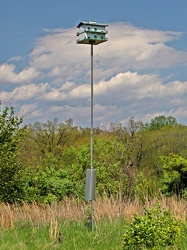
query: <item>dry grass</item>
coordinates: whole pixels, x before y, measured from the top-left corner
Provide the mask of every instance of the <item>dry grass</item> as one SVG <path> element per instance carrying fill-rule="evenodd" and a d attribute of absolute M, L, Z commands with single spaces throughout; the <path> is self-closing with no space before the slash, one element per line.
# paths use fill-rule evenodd
<path fill-rule="evenodd" d="M 5 228 L 4 229 L 8 228 L 12 228 L 13 226 L 14 216 L 13 218 L 12 207 L 9 205 L 7 205 L 3 203 L 1 203 L 0 206 L 0 224 L 1 228 Z"/>
<path fill-rule="evenodd" d="M 186 222 L 187 216 L 187 202 L 186 200 L 175 197 L 167 198 L 163 197 L 159 199 L 157 198 L 151 200 L 147 200 L 144 204 L 137 199 L 133 201 L 129 201 L 119 202 L 118 200 L 111 198 L 110 199 L 106 198 L 99 198 L 95 204 L 95 213 L 96 219 L 110 218 L 119 217 L 123 217 L 127 219 L 127 220 L 131 220 L 134 216 L 135 214 L 139 215 L 143 213 L 145 208 L 149 209 L 153 207 L 157 204 L 160 204 L 161 208 L 166 209 L 167 209 L 172 212 L 175 217 L 179 220 L 183 222 Z"/>
<path fill-rule="evenodd" d="M 72 199 L 68 199 L 63 201 L 59 204 L 55 203 L 51 205 L 46 205 L 34 203 L 30 204 L 23 203 L 21 206 L 16 204 L 12 205 L 0 203 L 0 227 L 3 229 L 12 228 L 16 222 L 23 223 L 30 222 L 33 226 L 47 224 L 51 225 L 50 228 L 50 235 L 51 239 L 57 238 L 58 230 L 58 218 L 64 219 L 65 221 L 70 220 L 80 220 L 84 218 L 84 211 L 87 204 L 86 202 L 80 202 L 76 200 Z M 134 214 L 140 214 L 144 212 L 144 208 L 149 208 L 153 207 L 156 203 L 160 204 L 162 208 L 166 208 L 170 210 L 177 218 L 186 223 L 187 213 L 187 201 L 182 199 L 178 199 L 177 197 L 156 199 L 156 198 L 150 201 L 147 200 L 143 205 L 139 200 L 129 201 L 125 201 L 121 202 L 116 199 L 103 197 L 105 198 L 98 198 L 94 204 L 94 213 L 96 221 L 104 219 L 108 219 L 112 220 L 112 218 L 117 217 L 123 217 L 129 220 L 133 218 Z"/>

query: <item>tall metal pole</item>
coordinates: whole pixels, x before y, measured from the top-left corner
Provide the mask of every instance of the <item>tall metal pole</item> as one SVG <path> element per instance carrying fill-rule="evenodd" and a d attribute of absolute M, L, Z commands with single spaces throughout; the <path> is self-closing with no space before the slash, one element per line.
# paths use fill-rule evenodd
<path fill-rule="evenodd" d="M 91 163 L 91 170 L 93 167 L 93 44 L 91 44 L 91 123 L 90 138 L 90 147 Z"/>
<path fill-rule="evenodd" d="M 93 168 L 93 45 L 96 45 L 107 41 L 108 39 L 104 36 L 108 33 L 105 27 L 109 26 L 105 24 L 98 24 L 95 22 L 87 21 L 89 22 L 80 22 L 77 28 L 83 28 L 84 30 L 80 32 L 77 32 L 77 36 L 79 36 L 79 39 L 77 40 L 77 44 L 87 44 L 91 45 L 91 117 L 90 138 L 90 156 L 91 168 L 86 170 L 86 185 L 85 196 L 86 200 L 91 201 L 91 219 L 92 233 L 94 230 L 94 205 L 96 186 L 96 169 Z"/>
<path fill-rule="evenodd" d="M 91 42 L 91 121 L 90 138 L 90 156 L 91 158 L 90 157 L 91 163 L 91 169 L 93 169 L 93 45 Z M 92 233 L 94 230 L 94 202 L 95 201 L 91 200 L 91 219 Z"/>

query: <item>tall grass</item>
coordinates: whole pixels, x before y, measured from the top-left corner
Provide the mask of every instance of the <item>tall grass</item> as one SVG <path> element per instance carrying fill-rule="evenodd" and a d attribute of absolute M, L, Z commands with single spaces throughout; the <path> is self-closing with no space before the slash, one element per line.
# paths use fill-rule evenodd
<path fill-rule="evenodd" d="M 88 203 L 75 200 L 76 199 L 67 199 L 59 203 L 53 203 L 52 205 L 44 204 L 38 204 L 34 202 L 31 204 L 26 203 L 9 205 L 10 204 L 0 203 L 0 228 L 3 229 L 13 228 L 17 222 L 22 223 L 30 222 L 33 226 L 46 225 L 51 225 L 52 228 L 58 227 L 57 222 L 58 219 L 63 220 L 70 220 L 75 221 L 84 219 L 85 213 L 85 207 L 88 206 Z M 144 208 L 149 208 L 153 207 L 158 202 L 162 208 L 166 208 L 170 210 L 177 219 L 183 222 L 186 222 L 187 214 L 187 201 L 176 197 L 167 198 L 163 197 L 159 199 L 156 198 L 151 200 L 147 200 L 143 205 L 138 199 L 133 201 L 121 201 L 120 203 L 118 199 L 103 197 L 105 198 L 99 197 L 94 203 L 94 215 L 96 223 L 104 219 L 112 220 L 114 218 L 124 218 L 130 220 L 134 217 L 135 213 L 139 215 L 143 213 Z M 51 239 L 55 233 L 51 228 Z"/>
<path fill-rule="evenodd" d="M 161 207 L 169 209 L 177 218 L 183 222 L 186 222 L 187 212 L 187 201 L 176 197 L 148 200 L 143 204 L 140 200 L 129 201 L 120 201 L 114 198 L 100 197 L 94 202 L 95 230 L 93 234 L 91 231 L 91 226 L 85 223 L 86 212 L 86 208 L 90 206 L 89 203 L 80 201 L 73 199 L 67 199 L 59 203 L 54 203 L 50 205 L 44 204 L 38 204 L 34 202 L 30 204 L 25 203 L 9 205 L 10 204 L 0 203 L 0 227 L 1 231 L 0 238 L 0 249 L 11 250 L 63 249 L 90 250 L 110 250 L 121 249 L 123 229 L 126 220 L 131 220 L 135 214 L 141 215 L 145 208 L 151 208 L 157 203 L 159 203 Z M 179 249 L 187 249 L 186 239 L 184 239 L 182 247 Z"/>

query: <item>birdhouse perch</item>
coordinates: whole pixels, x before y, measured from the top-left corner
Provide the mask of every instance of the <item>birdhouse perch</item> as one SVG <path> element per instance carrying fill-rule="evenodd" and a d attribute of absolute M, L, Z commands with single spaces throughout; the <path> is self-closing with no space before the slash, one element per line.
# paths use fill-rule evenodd
<path fill-rule="evenodd" d="M 109 25 L 104 24 L 100 24 L 95 22 L 89 21 L 86 22 L 80 22 L 78 26 L 76 27 L 80 29 L 80 31 L 76 33 L 79 38 L 77 41 L 77 44 L 91 44 L 96 45 L 107 41 L 109 39 L 105 36 L 108 32 L 105 28 Z"/>

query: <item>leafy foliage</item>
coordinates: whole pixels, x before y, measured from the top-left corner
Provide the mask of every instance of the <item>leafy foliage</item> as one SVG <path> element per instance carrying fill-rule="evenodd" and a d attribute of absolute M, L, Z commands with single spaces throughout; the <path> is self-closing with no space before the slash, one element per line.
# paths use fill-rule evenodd
<path fill-rule="evenodd" d="M 124 228 L 123 243 L 123 249 L 138 249 L 160 249 L 163 247 L 174 246 L 179 241 L 181 233 L 181 225 L 170 212 L 166 210 L 162 210 L 159 205 L 158 205 L 153 208 L 145 211 L 142 216 L 135 216 L 132 222 L 126 224 Z"/>
<path fill-rule="evenodd" d="M 19 143 L 22 138 L 24 134 L 24 128 L 20 128 L 21 122 L 22 124 L 22 119 L 20 118 L 16 115 L 13 107 L 7 107 L 3 110 L 1 110 L 1 105 L 0 107 L 0 157 L 1 165 L 6 163 L 8 162 L 12 162 L 14 161 L 16 156 L 17 156 L 17 152 L 19 145 Z"/>
<path fill-rule="evenodd" d="M 25 188 L 25 199 L 28 203 L 34 200 L 41 203 L 50 203 L 54 201 L 58 201 L 62 200 L 65 196 L 71 195 L 73 185 L 69 178 L 67 178 L 67 174 L 65 171 L 59 170 L 57 171 L 52 168 L 46 168 L 45 171 L 41 170 L 42 169 L 37 169 L 38 171 L 28 178 L 28 184 Z"/>
<path fill-rule="evenodd" d="M 59 201 L 69 196 L 78 197 L 84 200 L 86 168 L 90 168 L 90 132 L 89 128 L 82 128 L 73 125 L 73 120 L 71 119 L 59 124 L 57 119 L 43 123 L 38 122 L 32 125 L 28 125 L 27 128 L 21 127 L 22 121 L 14 111 L 14 107 L 6 108 L 0 112 L 0 201 L 12 202 L 21 200 L 30 202 L 34 200 L 41 202 L 46 202 Z M 172 117 L 159 116 L 152 119 L 150 124 L 143 124 L 143 122 L 131 118 L 125 127 L 120 123 L 111 123 L 110 130 L 104 130 L 97 128 L 94 129 L 93 151 L 93 167 L 97 170 L 96 193 L 101 196 L 112 196 L 132 199 L 138 197 L 143 202 L 147 199 L 159 194 L 160 190 L 165 194 L 176 193 L 187 197 L 187 189 L 186 185 L 187 181 L 186 164 L 187 150 L 187 126 L 177 124 L 176 119 Z M 171 154 L 177 156 L 172 158 Z"/>
<path fill-rule="evenodd" d="M 136 121 L 132 117 L 126 127 L 119 123 L 112 123 L 109 131 L 94 129 L 93 161 L 93 165 L 97 170 L 96 191 L 97 195 L 118 196 L 123 197 L 127 196 L 130 198 L 137 197 L 143 201 L 147 198 L 159 194 L 159 186 L 164 192 L 164 184 L 160 182 L 164 175 L 163 168 L 163 162 L 159 156 L 163 155 L 167 156 L 173 149 L 176 153 L 178 149 L 182 150 L 185 155 L 185 146 L 187 141 L 184 136 L 186 131 L 184 126 L 179 125 L 173 126 L 170 124 L 166 125 L 158 130 L 145 129 L 144 124 L 140 121 Z M 34 187 L 36 195 L 31 195 L 30 199 L 37 199 L 41 201 L 48 200 L 60 200 L 67 196 L 72 196 L 84 198 L 85 178 L 86 169 L 90 167 L 90 153 L 89 128 L 79 128 L 74 126 L 71 119 L 62 124 L 58 124 L 56 118 L 53 122 L 49 121 L 43 124 L 39 123 L 29 126 L 26 140 L 22 146 L 20 161 L 31 166 L 31 170 L 37 167 L 37 171 L 28 183 L 27 191 Z M 53 187 L 53 192 L 48 184 L 53 177 L 53 182 L 64 182 L 72 187 L 61 193 Z M 36 181 L 35 177 L 43 172 L 42 177 Z M 53 170 L 51 176 L 47 173 L 49 169 Z M 59 171 L 63 171 L 64 175 L 59 177 Z M 38 183 L 44 178 L 44 184 Z M 45 192 L 42 191 L 42 186 L 45 186 Z M 183 140 L 177 140 L 181 136 Z M 28 197 L 31 191 L 26 196 Z"/>
<path fill-rule="evenodd" d="M 136 179 L 136 183 L 133 188 L 134 196 L 136 198 L 144 204 L 147 200 L 151 200 L 154 197 L 159 196 L 160 193 L 157 186 L 156 185 L 154 181 L 154 177 L 150 178 L 146 177 L 146 175 L 142 173 L 144 172 L 139 172 L 137 175 Z"/>
<path fill-rule="evenodd" d="M 22 175 L 23 171 L 23 167 L 21 164 L 17 163 L 16 159 L 18 155 L 19 143 L 24 136 L 25 132 L 25 127 L 21 127 L 22 119 L 18 117 L 18 116 L 15 112 L 13 107 L 6 107 L 3 111 L 0 104 L 0 201 L 5 201 L 9 202 L 14 200 L 18 200 L 22 198 L 22 187 L 24 184 L 24 179 Z"/>
<path fill-rule="evenodd" d="M 162 186 L 161 186 L 163 193 L 169 194 L 173 194 L 174 193 L 178 195 L 182 195 L 183 192 L 186 188 L 187 190 L 187 160 L 182 157 L 178 155 L 170 154 L 169 156 L 161 157 L 161 158 L 163 162 L 163 177 L 161 181 Z"/>
<path fill-rule="evenodd" d="M 151 122 L 150 124 L 146 124 L 146 126 L 145 127 L 150 130 L 152 131 L 154 130 L 158 130 L 165 126 L 173 126 L 177 125 L 177 121 L 176 118 L 175 118 L 171 116 L 166 117 L 163 115 L 159 116 L 158 116 L 152 119 L 151 118 Z"/>

